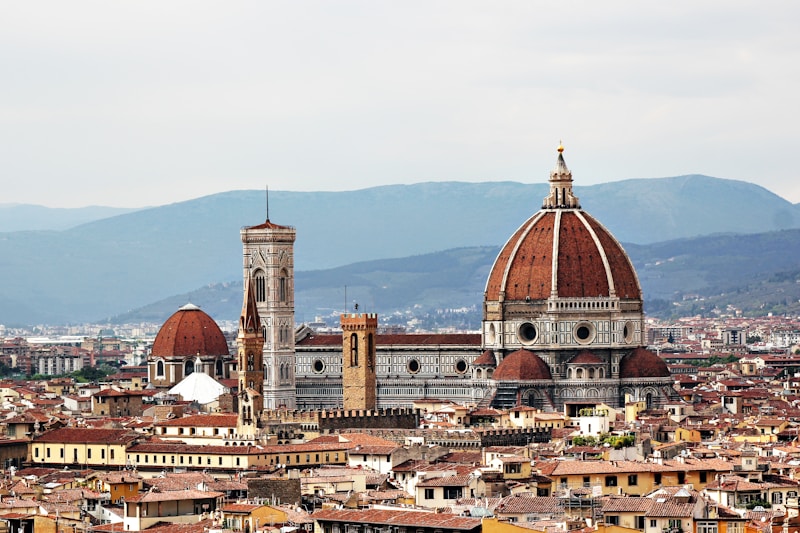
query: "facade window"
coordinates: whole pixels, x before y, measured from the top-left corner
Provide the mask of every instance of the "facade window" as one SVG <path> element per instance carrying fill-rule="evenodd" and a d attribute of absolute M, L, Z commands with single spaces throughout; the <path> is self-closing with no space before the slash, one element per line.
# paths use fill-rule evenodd
<path fill-rule="evenodd" d="M 782 504 L 783 502 L 783 494 L 780 492 L 775 492 L 773 493 L 772 494 L 772 504 Z"/>
<path fill-rule="evenodd" d="M 651 519 L 650 522 L 650 528 L 656 528 L 657 526 L 657 520 L 653 519 Z"/>
<path fill-rule="evenodd" d="M 263 271 L 260 270 L 255 273 L 255 284 L 256 302 L 266 302 L 266 277 Z"/>
<path fill-rule="evenodd" d="M 358 360 L 358 337 L 356 333 L 352 333 L 350 337 L 350 366 L 353 366 L 357 367 L 359 363 Z"/>
<path fill-rule="evenodd" d="M 463 497 L 463 487 L 444 487 L 444 499 L 459 499 Z"/>
<path fill-rule="evenodd" d="M 654 476 L 654 483 L 658 485 L 662 484 L 661 483 L 661 479 L 662 479 L 661 473 L 655 473 Z"/>
<path fill-rule="evenodd" d="M 628 476 L 628 485 L 631 486 L 636 486 L 638 483 L 638 476 L 635 474 L 633 474 Z"/>
<path fill-rule="evenodd" d="M 703 521 L 697 523 L 697 533 L 718 533 L 718 526 L 717 522 L 701 522 Z"/>
<path fill-rule="evenodd" d="M 617 486 L 617 476 L 606 476 L 605 481 L 605 486 L 608 487 Z"/>
<path fill-rule="evenodd" d="M 706 483 L 707 481 L 707 472 L 704 471 L 700 471 L 699 474 L 699 481 L 702 483 Z"/>
<path fill-rule="evenodd" d="M 517 474 L 521 473 L 521 464 L 517 463 L 511 463 L 505 465 L 505 473 L 510 474 Z"/>
<path fill-rule="evenodd" d="M 590 487 L 590 477 L 588 476 L 584 476 L 583 479 L 583 487 L 586 488 Z"/>
<path fill-rule="evenodd" d="M 105 455 L 106 455 L 105 453 L 105 449 L 101 449 L 101 459 L 105 459 L 106 458 Z"/>
<path fill-rule="evenodd" d="M 159 360 L 156 364 L 156 377 L 159 378 L 164 378 L 165 376 L 164 366 L 164 362 Z"/>
<path fill-rule="evenodd" d="M 430 500 L 434 499 L 434 489 L 432 488 L 425 488 L 424 491 L 424 497 L 426 500 Z"/>
<path fill-rule="evenodd" d="M 288 274 L 285 269 L 280 272 L 278 281 L 279 283 L 279 302 L 287 302 L 287 278 Z"/>
<path fill-rule="evenodd" d="M 606 524 L 618 526 L 619 524 L 619 516 L 617 515 L 606 515 L 604 518 Z"/>

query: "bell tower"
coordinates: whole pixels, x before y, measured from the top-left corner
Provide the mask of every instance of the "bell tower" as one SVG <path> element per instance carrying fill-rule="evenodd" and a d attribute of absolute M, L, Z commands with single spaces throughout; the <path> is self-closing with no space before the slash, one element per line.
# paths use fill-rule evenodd
<path fill-rule="evenodd" d="M 342 363 L 343 383 L 343 409 L 348 410 L 375 410 L 377 402 L 376 348 L 377 314 L 359 313 L 341 314 L 341 325 L 343 333 L 343 358 Z"/>
<path fill-rule="evenodd" d="M 239 329 L 237 338 L 238 356 L 238 387 L 239 391 L 238 428 L 238 434 L 252 436 L 256 434 L 261 414 L 263 410 L 263 354 L 264 340 L 260 327 L 261 322 L 256 303 L 255 293 L 251 279 L 247 278 L 245 282 L 244 301 L 239 323 Z"/>
<path fill-rule="evenodd" d="M 295 373 L 294 304 L 294 277 L 293 246 L 297 232 L 293 227 L 274 224 L 268 218 L 263 224 L 242 228 L 240 232 L 243 248 L 243 278 L 246 284 L 251 279 L 257 312 L 260 322 L 259 327 L 263 340 L 263 368 L 258 368 L 264 375 L 263 408 L 268 409 L 283 407 L 292 409 L 296 408 Z"/>

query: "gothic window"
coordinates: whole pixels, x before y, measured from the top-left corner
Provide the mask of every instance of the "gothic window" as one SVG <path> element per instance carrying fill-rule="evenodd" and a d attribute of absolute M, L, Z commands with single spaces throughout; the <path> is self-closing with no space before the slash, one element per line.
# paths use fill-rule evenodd
<path fill-rule="evenodd" d="M 262 332 L 263 338 L 266 342 L 267 338 L 267 330 L 266 326 L 262 326 Z"/>
<path fill-rule="evenodd" d="M 288 275 L 287 271 L 284 269 L 280 272 L 278 281 L 279 283 L 279 302 L 287 302 L 287 283 Z"/>
<path fill-rule="evenodd" d="M 254 356 L 252 353 L 248 353 L 247 360 L 247 370 L 250 371 L 254 371 L 255 367 L 255 361 Z"/>
<path fill-rule="evenodd" d="M 160 378 L 166 377 L 165 376 L 164 362 L 159 360 L 156 365 L 156 376 Z"/>
<path fill-rule="evenodd" d="M 358 361 L 358 337 L 356 333 L 352 333 L 350 337 L 350 366 L 358 366 L 359 362 Z"/>
<path fill-rule="evenodd" d="M 262 270 L 258 270 L 255 274 L 255 284 L 256 302 L 266 302 L 266 278 L 265 274 Z"/>

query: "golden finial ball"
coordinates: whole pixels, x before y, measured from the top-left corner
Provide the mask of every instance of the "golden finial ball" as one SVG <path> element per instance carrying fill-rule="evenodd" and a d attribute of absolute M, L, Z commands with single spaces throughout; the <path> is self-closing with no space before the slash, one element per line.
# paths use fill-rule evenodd
<path fill-rule="evenodd" d="M 559 142 L 559 145 L 557 149 L 559 153 L 563 153 L 564 149 L 563 143 Z"/>

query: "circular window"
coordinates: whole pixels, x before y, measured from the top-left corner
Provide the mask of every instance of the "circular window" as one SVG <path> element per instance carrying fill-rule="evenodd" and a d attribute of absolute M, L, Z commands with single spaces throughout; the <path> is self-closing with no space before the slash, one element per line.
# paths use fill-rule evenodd
<path fill-rule="evenodd" d="M 518 337 L 520 341 L 524 344 L 530 344 L 534 343 L 538 335 L 538 331 L 535 325 L 529 322 L 525 322 L 519 326 L 518 331 Z"/>
<path fill-rule="evenodd" d="M 623 338 L 625 343 L 631 343 L 633 339 L 634 333 L 634 325 L 630 322 L 626 322 L 623 328 Z"/>
<path fill-rule="evenodd" d="M 408 372 L 414 374 L 419 372 L 420 370 L 420 362 L 416 359 L 410 359 L 407 364 L 407 368 Z"/>
<path fill-rule="evenodd" d="M 594 326 L 590 323 L 586 322 L 582 322 L 577 324 L 573 330 L 574 337 L 579 344 L 587 344 L 591 343 L 594 339 L 595 335 L 595 330 Z"/>
<path fill-rule="evenodd" d="M 312 364 L 312 368 L 314 372 L 319 374 L 323 372 L 325 368 L 325 365 L 323 361 L 319 359 L 316 359 Z"/>
<path fill-rule="evenodd" d="M 468 367 L 468 366 L 465 360 L 461 359 L 457 361 L 455 365 L 455 369 L 457 373 L 461 374 L 465 373 Z"/>

